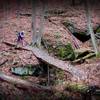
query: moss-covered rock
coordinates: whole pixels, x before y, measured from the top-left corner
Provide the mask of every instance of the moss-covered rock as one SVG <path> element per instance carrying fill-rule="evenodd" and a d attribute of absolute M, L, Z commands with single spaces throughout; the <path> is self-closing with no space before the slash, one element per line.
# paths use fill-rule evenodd
<path fill-rule="evenodd" d="M 66 22 L 63 22 L 63 25 L 67 28 L 68 28 L 71 33 L 78 39 L 83 42 L 84 42 L 90 39 L 90 34 L 87 33 L 87 31 L 82 32 L 81 30 L 77 29 L 73 23 L 68 21 L 64 21 Z"/>
<path fill-rule="evenodd" d="M 11 72 L 14 74 L 22 76 L 27 76 L 31 75 L 36 76 L 42 75 L 44 72 L 43 67 L 41 67 L 38 65 L 35 66 L 31 65 L 27 65 L 25 66 L 21 66 L 13 67 L 11 68 Z"/>

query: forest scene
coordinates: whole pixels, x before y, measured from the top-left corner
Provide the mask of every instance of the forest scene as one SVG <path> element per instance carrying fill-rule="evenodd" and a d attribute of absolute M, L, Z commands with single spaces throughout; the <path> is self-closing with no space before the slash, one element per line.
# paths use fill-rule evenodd
<path fill-rule="evenodd" d="M 0 100 L 100 100 L 100 42 L 100 0 L 0 0 Z"/>

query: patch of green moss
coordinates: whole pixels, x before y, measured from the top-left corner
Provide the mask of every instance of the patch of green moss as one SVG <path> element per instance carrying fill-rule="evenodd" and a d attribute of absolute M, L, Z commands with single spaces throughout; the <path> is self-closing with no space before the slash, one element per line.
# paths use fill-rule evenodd
<path fill-rule="evenodd" d="M 64 80 L 65 80 L 65 76 L 64 71 L 63 71 L 59 69 L 55 69 L 54 77 L 55 76 L 54 84 L 56 85 L 60 84 L 59 85 L 63 84 Z"/>
<path fill-rule="evenodd" d="M 56 73 L 56 77 L 60 79 L 63 79 L 64 77 L 64 71 L 60 70 L 57 70 Z"/>
<path fill-rule="evenodd" d="M 100 58 L 100 53 L 99 51 L 97 55 L 96 53 L 96 57 L 99 58 Z"/>
<path fill-rule="evenodd" d="M 67 44 L 67 45 L 60 47 L 57 48 L 57 55 L 60 59 L 65 60 L 71 60 L 71 61 L 75 60 L 76 56 L 75 58 L 75 53 L 70 43 Z"/>
<path fill-rule="evenodd" d="M 84 32 L 78 32 L 78 34 L 83 35 L 87 36 L 86 35 L 86 33 Z"/>
<path fill-rule="evenodd" d="M 68 89 L 72 90 L 72 91 L 84 93 L 88 90 L 88 86 L 87 86 L 80 84 L 76 84 L 72 83 L 74 84 L 69 83 L 71 84 L 66 84 L 65 88 Z"/>
<path fill-rule="evenodd" d="M 96 29 L 96 33 L 100 33 L 100 26 Z"/>
<path fill-rule="evenodd" d="M 21 79 L 25 80 L 29 78 L 26 76 L 21 76 Z"/>

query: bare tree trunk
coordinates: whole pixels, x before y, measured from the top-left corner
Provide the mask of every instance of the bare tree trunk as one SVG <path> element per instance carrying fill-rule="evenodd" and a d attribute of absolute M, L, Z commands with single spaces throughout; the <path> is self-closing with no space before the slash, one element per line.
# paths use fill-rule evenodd
<path fill-rule="evenodd" d="M 33 45 L 37 42 L 37 38 L 36 29 L 36 0 L 32 0 L 32 30 L 33 32 L 32 37 L 32 41 Z"/>
<path fill-rule="evenodd" d="M 75 0 L 71 0 L 72 6 L 75 6 Z"/>
<path fill-rule="evenodd" d="M 32 23 L 33 35 L 32 42 L 34 46 L 35 44 L 40 47 L 41 45 L 41 40 L 43 32 L 43 28 L 44 24 L 43 26 L 44 20 L 44 2 L 42 1 L 38 1 L 40 0 L 36 1 L 38 0 L 32 0 Z M 38 4 L 40 3 L 40 8 L 38 8 Z M 40 19 L 37 18 L 38 16 L 39 18 Z"/>
<path fill-rule="evenodd" d="M 88 0 L 85 0 L 86 16 L 87 20 L 88 31 L 91 36 L 91 38 L 94 50 L 95 50 L 95 54 L 97 55 L 98 53 L 97 46 L 94 33 L 91 21 L 91 6 Z M 92 0 L 90 0 L 90 1 L 91 1 Z"/>
<path fill-rule="evenodd" d="M 44 18 L 45 8 L 44 4 L 45 6 L 45 2 L 42 0 L 40 2 L 40 8 L 41 6 L 40 11 L 40 24 L 38 36 L 38 41 L 37 42 L 38 46 L 41 46 L 41 41 L 44 29 Z"/>

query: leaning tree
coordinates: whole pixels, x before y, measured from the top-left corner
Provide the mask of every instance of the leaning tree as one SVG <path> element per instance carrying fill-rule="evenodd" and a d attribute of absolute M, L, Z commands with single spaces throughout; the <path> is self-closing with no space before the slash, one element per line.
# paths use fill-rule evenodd
<path fill-rule="evenodd" d="M 91 15 L 92 17 L 91 12 L 92 11 L 91 7 L 92 9 L 91 4 L 92 6 L 91 1 L 93 0 L 85 0 L 84 5 L 85 3 L 86 16 L 87 20 L 87 24 L 88 32 L 91 36 L 91 38 L 94 50 L 97 56 L 98 52 L 97 46 L 94 33 L 92 25 L 92 20 Z"/>

